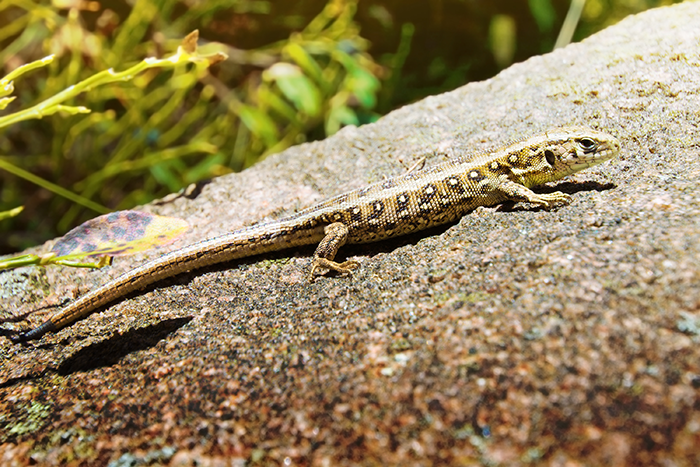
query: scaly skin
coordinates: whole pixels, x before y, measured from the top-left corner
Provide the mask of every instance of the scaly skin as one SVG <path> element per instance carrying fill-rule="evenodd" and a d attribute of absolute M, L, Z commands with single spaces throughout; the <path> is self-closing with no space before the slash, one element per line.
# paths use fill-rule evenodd
<path fill-rule="evenodd" d="M 336 197 L 281 220 L 252 226 L 187 246 L 144 264 L 93 290 L 66 306 L 38 327 L 13 337 L 13 342 L 21 342 L 39 338 L 49 332 L 54 332 L 85 317 L 97 309 L 156 282 L 175 275 L 214 264 L 304 245 L 317 244 L 309 275 L 312 280 L 318 270 L 333 270 L 346 274 L 359 265 L 355 260 L 337 264 L 333 259 L 339 248 L 346 243 L 368 243 L 402 235 L 439 225 L 456 221 L 476 207 L 496 205 L 507 200 L 527 202 L 547 207 L 554 203 L 568 203 L 570 196 L 560 192 L 536 194 L 529 188 L 559 179 L 615 157 L 621 146 L 613 136 L 588 128 L 575 127 L 556 129 L 475 157 L 454 159 L 432 167 L 407 173 Z"/>

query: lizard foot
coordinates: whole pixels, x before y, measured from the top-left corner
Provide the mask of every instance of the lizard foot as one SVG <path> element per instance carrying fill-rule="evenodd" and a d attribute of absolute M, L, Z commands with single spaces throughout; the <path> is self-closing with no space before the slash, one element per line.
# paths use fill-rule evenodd
<path fill-rule="evenodd" d="M 313 261 L 311 269 L 308 276 L 309 281 L 312 282 L 318 269 L 323 269 L 332 270 L 342 274 L 352 274 L 352 270 L 360 266 L 358 261 L 351 260 L 340 263 L 321 257 L 315 257 Z"/>

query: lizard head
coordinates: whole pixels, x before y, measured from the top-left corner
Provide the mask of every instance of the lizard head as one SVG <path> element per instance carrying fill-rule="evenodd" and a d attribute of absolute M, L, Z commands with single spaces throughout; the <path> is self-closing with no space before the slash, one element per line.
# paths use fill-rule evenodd
<path fill-rule="evenodd" d="M 535 185 L 560 179 L 566 176 L 604 162 L 614 157 L 620 152 L 620 142 L 612 135 L 584 127 L 570 127 L 551 130 L 531 144 L 526 143 L 522 146 L 531 150 L 529 159 L 531 170 L 530 174 L 524 174 L 528 184 Z"/>

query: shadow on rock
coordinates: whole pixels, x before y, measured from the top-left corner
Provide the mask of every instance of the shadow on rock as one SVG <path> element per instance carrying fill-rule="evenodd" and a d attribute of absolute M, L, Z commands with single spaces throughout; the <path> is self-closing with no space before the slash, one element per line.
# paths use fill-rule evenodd
<path fill-rule="evenodd" d="M 192 320 L 192 316 L 182 318 L 170 319 L 148 327 L 132 330 L 124 334 L 116 335 L 107 340 L 85 347 L 61 363 L 57 369 L 57 373 L 64 376 L 75 372 L 86 371 L 115 364 L 123 357 L 133 352 L 146 349 L 154 346 L 162 339 L 174 331 L 180 328 Z"/>
<path fill-rule="evenodd" d="M 601 182 L 590 180 L 591 181 L 577 182 L 566 181 L 557 183 L 555 186 L 540 186 L 532 190 L 538 193 L 551 193 L 556 191 L 560 191 L 569 194 L 573 194 L 583 192 L 595 191 L 600 192 L 611 190 L 617 187 L 616 183 L 606 182 Z"/>

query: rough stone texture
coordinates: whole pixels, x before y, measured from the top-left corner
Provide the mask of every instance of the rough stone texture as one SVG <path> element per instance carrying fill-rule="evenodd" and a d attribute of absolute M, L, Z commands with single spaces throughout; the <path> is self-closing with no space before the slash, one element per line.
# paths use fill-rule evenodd
<path fill-rule="evenodd" d="M 0 337 L 0 465 L 276 465 L 480 464 L 491 465 L 700 465 L 700 48 L 700 2 L 651 11 L 628 19 L 579 44 L 515 65 L 494 78 L 402 108 L 373 125 L 347 129 L 327 140 L 290 149 L 241 174 L 215 179 L 194 199 L 181 198 L 145 209 L 186 218 L 196 227 L 177 246 L 263 219 L 280 216 L 338 193 L 399 173 L 426 152 L 429 164 L 441 160 L 443 150 L 477 151 L 562 124 L 585 124 L 618 134 L 624 146 L 620 158 L 555 185 L 575 198 L 571 205 L 548 211 L 522 204 L 510 209 L 478 209 L 455 225 L 399 240 L 341 251 L 363 264 L 354 277 L 323 277 L 311 284 L 305 282 L 311 249 L 250 260 L 181 277 L 117 304 L 39 342 L 19 347 Z M 109 270 L 24 269 L 0 274 L 3 309 L 16 315 L 71 298 L 144 260 L 140 258 L 121 259 Z M 28 317 L 33 326 L 46 318 L 43 311 Z M 5 329 L 28 326 L 6 322 Z"/>

